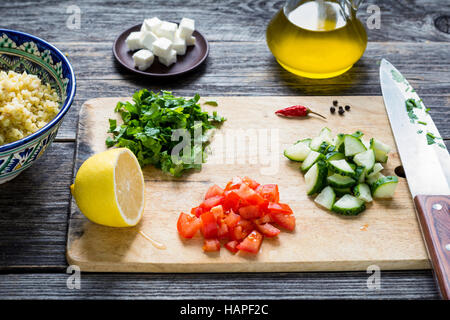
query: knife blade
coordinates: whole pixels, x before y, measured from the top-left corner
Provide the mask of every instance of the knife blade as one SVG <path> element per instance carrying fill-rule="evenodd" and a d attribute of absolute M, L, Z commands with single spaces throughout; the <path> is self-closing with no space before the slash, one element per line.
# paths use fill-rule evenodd
<path fill-rule="evenodd" d="M 424 104 L 410 84 L 396 68 L 383 58 L 380 65 L 380 82 L 385 106 L 410 191 L 414 200 L 416 211 L 428 252 L 443 299 L 450 299 L 450 188 L 449 184 L 450 178 L 450 156 L 432 119 L 428 113 Z M 407 99 L 414 99 L 416 107 L 407 109 L 406 104 Z"/>

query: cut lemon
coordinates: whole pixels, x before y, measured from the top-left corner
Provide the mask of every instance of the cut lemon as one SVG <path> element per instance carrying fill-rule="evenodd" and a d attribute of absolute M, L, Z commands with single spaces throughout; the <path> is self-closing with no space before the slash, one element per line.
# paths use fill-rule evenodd
<path fill-rule="evenodd" d="M 142 217 L 144 209 L 144 178 L 140 167 L 138 161 L 135 156 L 129 149 L 123 148 L 117 148 L 96 154 L 85 161 L 81 166 L 76 175 L 75 182 L 71 187 L 72 193 L 81 212 L 90 220 L 98 224 L 113 227 L 127 227 L 136 225 Z"/>

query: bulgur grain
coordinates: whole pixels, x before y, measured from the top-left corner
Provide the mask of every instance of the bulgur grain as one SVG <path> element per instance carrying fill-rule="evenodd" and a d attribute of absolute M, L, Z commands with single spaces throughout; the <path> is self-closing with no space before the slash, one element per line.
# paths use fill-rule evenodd
<path fill-rule="evenodd" d="M 35 75 L 31 75 L 26 72 L 20 74 L 13 71 L 6 72 L 0 70 L 0 145 L 5 144 L 19 140 L 35 132 L 44 126 L 58 114 L 59 110 L 59 98 L 56 91 L 48 84 L 43 84 L 41 80 Z"/>

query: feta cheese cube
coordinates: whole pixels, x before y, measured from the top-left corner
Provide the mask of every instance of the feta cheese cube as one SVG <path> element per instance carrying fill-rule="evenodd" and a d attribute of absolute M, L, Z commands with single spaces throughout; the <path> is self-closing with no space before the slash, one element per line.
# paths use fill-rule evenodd
<path fill-rule="evenodd" d="M 186 39 L 186 44 L 187 46 L 191 46 L 195 45 L 196 41 L 196 38 L 194 36 L 190 36 L 190 37 Z"/>
<path fill-rule="evenodd" d="M 153 42 L 152 48 L 153 54 L 159 57 L 167 57 L 170 55 L 172 48 L 172 41 L 166 38 L 162 37 Z"/>
<path fill-rule="evenodd" d="M 158 38 L 153 32 L 149 31 L 144 31 L 140 40 L 141 42 L 142 47 L 143 47 L 149 50 L 152 50 L 153 42 L 155 42 Z"/>
<path fill-rule="evenodd" d="M 162 21 L 156 17 L 154 17 L 150 19 L 145 19 L 142 25 L 141 30 L 142 31 L 150 31 L 154 33 L 158 30 L 162 23 Z"/>
<path fill-rule="evenodd" d="M 191 36 L 195 29 L 195 21 L 192 19 L 186 18 L 182 18 L 178 28 L 180 37 L 186 40 L 187 38 Z"/>
<path fill-rule="evenodd" d="M 186 43 L 184 39 L 177 37 L 175 37 L 173 42 L 172 44 L 172 48 L 176 51 L 177 55 L 184 55 L 186 52 Z"/>
<path fill-rule="evenodd" d="M 160 62 L 168 67 L 172 64 L 177 62 L 177 56 L 176 51 L 172 49 L 168 55 L 163 57 L 161 56 L 158 57 L 158 58 Z"/>
<path fill-rule="evenodd" d="M 152 52 L 148 50 L 144 49 L 142 49 L 133 54 L 134 65 L 140 70 L 145 70 L 149 68 L 152 64 L 154 60 L 154 56 Z"/>
<path fill-rule="evenodd" d="M 142 32 L 131 32 L 125 41 L 127 46 L 130 51 L 138 50 L 143 48 L 143 46 L 141 42 Z"/>
<path fill-rule="evenodd" d="M 177 25 L 174 23 L 163 21 L 161 25 L 156 32 L 156 34 L 157 36 L 166 38 L 170 40 L 173 40 L 175 36 L 175 34 L 177 30 Z"/>

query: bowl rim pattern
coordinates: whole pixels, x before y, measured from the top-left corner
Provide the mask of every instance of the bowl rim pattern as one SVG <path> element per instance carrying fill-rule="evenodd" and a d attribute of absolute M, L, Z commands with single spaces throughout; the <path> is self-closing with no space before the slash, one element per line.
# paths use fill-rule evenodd
<path fill-rule="evenodd" d="M 70 108 L 70 107 L 73 102 L 76 91 L 76 80 L 73 68 L 66 56 L 57 48 L 48 42 L 40 38 L 24 32 L 4 28 L 0 28 L 0 35 L 4 34 L 8 35 L 8 33 L 28 38 L 24 41 L 32 41 L 40 43 L 49 48 L 54 55 L 59 58 L 62 63 L 66 65 L 69 70 L 68 80 L 73 84 L 70 87 L 70 91 L 66 93 L 66 97 L 63 105 L 57 115 L 43 127 L 37 131 L 19 140 L 0 146 L 0 155 L 22 146 L 34 140 L 48 131 L 61 121 L 64 116 Z"/>

